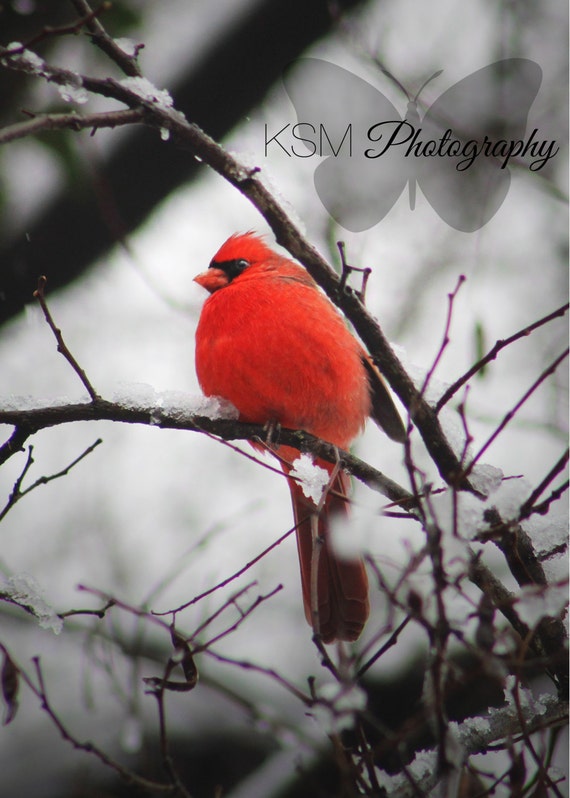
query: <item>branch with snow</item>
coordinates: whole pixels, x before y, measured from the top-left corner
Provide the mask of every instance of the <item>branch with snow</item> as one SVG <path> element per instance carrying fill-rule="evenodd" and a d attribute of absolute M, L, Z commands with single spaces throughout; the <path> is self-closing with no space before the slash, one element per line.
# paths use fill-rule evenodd
<path fill-rule="evenodd" d="M 450 723 L 450 732 L 461 753 L 461 758 L 464 762 L 467 757 L 486 752 L 491 746 L 495 746 L 504 740 L 503 746 L 508 748 L 509 740 L 520 735 L 523 731 L 519 714 L 511 702 L 504 708 L 491 710 L 487 717 L 468 718 L 461 723 Z M 444 778 L 444 774 L 437 768 L 436 753 L 432 751 L 420 751 L 407 769 L 407 776 L 390 777 L 385 773 L 379 781 L 392 798 L 411 798 L 416 795 L 419 788 L 421 795 L 428 795 L 435 786 Z M 544 695 L 536 699 L 530 698 L 525 706 L 522 719 L 527 727 L 525 732 L 533 734 L 540 731 L 563 726 L 568 722 L 568 705 L 559 702 L 550 695 Z"/>
<path fill-rule="evenodd" d="M 184 116 L 173 108 L 169 94 L 153 87 L 147 79 L 137 77 L 121 80 L 92 78 L 48 65 L 33 53 L 15 46 L 0 49 L 0 63 L 9 68 L 21 70 L 60 86 L 80 88 L 88 92 L 119 101 L 132 110 L 144 110 L 143 123 L 159 129 L 162 136 L 166 130 L 177 146 L 187 149 L 217 172 L 249 199 L 260 212 L 274 232 L 277 241 L 303 264 L 332 300 L 341 308 L 367 346 L 375 362 L 381 365 L 383 374 L 406 407 L 441 475 L 448 482 L 453 482 L 461 472 L 460 465 L 442 430 L 436 413 L 413 383 L 393 351 L 374 317 L 366 310 L 358 292 L 341 283 L 335 271 L 303 236 L 297 226 L 256 175 L 259 170 L 245 168 L 225 150 L 197 126 L 187 121 Z"/>

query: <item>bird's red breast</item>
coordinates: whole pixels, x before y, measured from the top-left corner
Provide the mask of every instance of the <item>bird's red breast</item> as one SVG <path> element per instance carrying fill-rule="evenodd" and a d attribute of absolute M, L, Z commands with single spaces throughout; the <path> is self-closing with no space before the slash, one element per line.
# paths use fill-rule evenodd
<path fill-rule="evenodd" d="M 196 334 L 196 369 L 201 386 L 206 394 L 223 396 L 238 408 L 242 420 L 261 423 L 277 422 L 286 427 L 303 429 L 340 446 L 346 448 L 362 428 L 370 412 L 370 389 L 366 372 L 362 364 L 362 349 L 349 331 L 340 315 L 303 268 L 273 252 L 258 238 L 249 234 L 230 238 L 213 259 L 208 270 L 194 279 L 212 294 L 204 304 Z"/>

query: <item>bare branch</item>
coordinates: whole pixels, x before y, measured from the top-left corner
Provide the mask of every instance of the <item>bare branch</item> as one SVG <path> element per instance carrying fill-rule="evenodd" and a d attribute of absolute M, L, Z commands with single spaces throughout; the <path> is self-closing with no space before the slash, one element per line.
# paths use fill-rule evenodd
<path fill-rule="evenodd" d="M 159 407 L 130 407 L 98 398 L 96 401 L 42 408 L 17 410 L 0 410 L 0 424 L 10 424 L 23 431 L 17 437 L 16 442 L 44 428 L 80 421 L 106 420 L 115 422 L 143 424 L 168 429 L 177 429 L 211 434 L 226 440 L 255 440 L 264 436 L 264 426 L 224 419 L 215 419 L 176 411 L 169 413 Z M 333 464 L 338 461 L 342 468 L 388 498 L 393 502 L 405 508 L 413 508 L 413 499 L 410 493 L 394 481 L 350 453 L 339 450 L 334 446 L 303 431 L 297 431 L 281 428 L 279 442 L 305 452 L 310 452 Z M 22 447 L 15 449 L 14 435 L 0 449 L 0 465 Z"/>
<path fill-rule="evenodd" d="M 250 606 L 245 610 L 241 610 L 237 604 L 237 596 L 232 596 L 228 601 L 224 607 L 232 605 L 238 609 L 240 616 L 235 622 L 206 643 L 196 648 L 197 652 L 205 651 L 209 650 L 210 646 L 237 630 L 242 624 L 261 604 L 270 599 L 283 589 L 283 585 L 279 584 L 267 594 L 259 594 Z"/>
<path fill-rule="evenodd" d="M 533 509 L 531 510 L 531 514 L 536 513 L 542 515 L 546 515 L 550 509 L 552 503 L 559 500 L 569 488 L 570 482 L 567 480 L 558 487 L 558 488 L 552 491 L 548 498 L 539 504 L 534 505 Z"/>
<path fill-rule="evenodd" d="M 365 297 L 368 280 L 372 271 L 371 267 L 360 268 L 349 265 L 346 259 L 345 241 L 338 241 L 337 244 L 341 259 L 341 265 L 342 269 L 339 287 L 339 291 L 344 291 L 347 285 L 348 278 L 353 271 L 362 274 L 362 281 L 360 290 L 355 291 L 363 304 L 365 303 Z"/>
<path fill-rule="evenodd" d="M 85 90 L 117 100 L 134 109 L 145 108 L 144 123 L 162 130 L 168 130 L 178 147 L 189 150 L 218 173 L 252 202 L 273 230 L 277 241 L 302 263 L 331 299 L 344 312 L 369 350 L 374 361 L 409 411 L 443 479 L 451 485 L 460 480 L 462 487 L 469 488 L 455 453 L 444 435 L 435 412 L 422 396 L 394 353 L 375 319 L 364 307 L 358 292 L 344 286 L 335 271 L 303 236 L 298 228 L 264 185 L 255 176 L 259 168 L 248 169 L 240 165 L 228 152 L 194 124 L 188 123 L 181 113 L 151 97 L 141 95 L 111 78 L 102 79 L 83 76 L 43 64 L 40 70 L 31 68 L 27 61 L 11 57 L 11 52 L 2 47 L 0 55 L 8 67 L 37 74 L 49 81 L 59 84 L 81 85 Z"/>
<path fill-rule="evenodd" d="M 93 451 L 96 447 L 102 443 L 102 439 L 97 439 L 94 443 L 62 470 L 49 476 L 42 476 L 22 492 L 21 485 L 24 477 L 33 463 L 32 452 L 33 454 L 33 446 L 29 447 L 27 460 L 23 469 L 15 484 L 12 492 L 5 507 L 0 513 L 0 522 L 18 501 L 41 485 L 45 485 L 52 481 L 67 475 L 76 465 Z"/>
<path fill-rule="evenodd" d="M 489 352 L 472 366 L 467 372 L 449 387 L 438 401 L 435 408 L 437 414 L 441 409 L 466 382 L 486 365 L 497 357 L 498 353 L 503 349 L 521 338 L 527 337 L 535 330 L 555 319 L 564 316 L 570 306 L 567 302 L 566 304 L 544 317 L 531 324 L 505 339 L 498 340 Z"/>
<path fill-rule="evenodd" d="M 535 502 L 548 486 L 567 465 L 569 457 L 569 449 L 567 449 L 561 457 L 548 473 L 545 477 L 520 508 L 519 519 L 521 521 L 527 518 L 533 513 L 544 514 L 548 509 L 552 501 L 559 498 L 568 486 L 567 482 L 551 494 L 551 497 L 539 506 L 536 506 Z"/>
<path fill-rule="evenodd" d="M 211 594 L 226 586 L 243 574 L 275 548 L 294 532 L 295 526 L 285 533 L 244 566 L 230 576 L 215 585 L 207 590 L 199 594 L 187 602 L 173 609 L 160 612 L 153 612 L 153 615 L 162 616 L 173 614 L 173 615 L 186 609 Z"/>
<path fill-rule="evenodd" d="M 16 423 L 11 436 L 0 448 L 0 465 L 17 453 L 23 450 L 23 446 L 26 441 L 34 431 L 27 427 L 26 423 Z"/>
<path fill-rule="evenodd" d="M 20 668 L 20 673 L 27 686 L 41 702 L 42 708 L 58 730 L 62 738 L 76 749 L 93 755 L 105 765 L 111 768 L 125 781 L 146 790 L 164 792 L 172 792 L 172 784 L 157 782 L 138 775 L 110 757 L 105 751 L 90 741 L 82 742 L 73 735 L 53 708 L 47 694 L 44 678 L 39 658 L 34 656 L 33 661 L 38 682 L 37 686 L 28 675 Z"/>
<path fill-rule="evenodd" d="M 296 687 L 272 668 L 266 668 L 255 663 L 245 660 L 237 660 L 220 654 L 208 648 L 205 653 L 219 662 L 239 667 L 244 670 L 256 672 L 269 677 L 275 681 L 291 693 L 306 706 L 312 706 L 313 702 L 312 698 L 304 693 Z"/>
<path fill-rule="evenodd" d="M 56 338 L 58 350 L 70 364 L 80 379 L 93 401 L 97 401 L 100 398 L 88 379 L 84 371 L 79 365 L 71 353 L 64 341 L 61 331 L 55 324 L 45 300 L 44 292 L 47 281 L 47 277 L 43 276 L 38 279 L 38 287 L 33 296 L 38 299 L 46 320 Z"/>
<path fill-rule="evenodd" d="M 421 396 L 425 395 L 429 384 L 434 373 L 450 341 L 449 335 L 451 327 L 453 312 L 453 308 L 456 297 L 461 287 L 466 280 L 465 276 L 461 274 L 458 278 L 457 283 L 453 291 L 448 294 L 448 308 L 444 331 L 441 343 L 437 353 L 426 375 L 420 390 Z"/>
<path fill-rule="evenodd" d="M 82 115 L 75 112 L 39 115 L 35 116 L 28 121 L 19 123 L 0 129 L 0 145 L 16 140 L 47 131 L 58 130 L 66 130 L 79 131 L 85 129 L 96 130 L 102 128 L 113 128 L 142 121 L 144 113 L 143 109 L 127 109 L 118 111 L 111 111 L 86 115 Z"/>
<path fill-rule="evenodd" d="M 397 643 L 401 633 L 412 619 L 409 614 L 397 627 L 389 638 L 359 669 L 355 677 L 359 679 L 367 672 L 372 665 Z"/>
<path fill-rule="evenodd" d="M 108 34 L 98 18 L 102 11 L 108 10 L 111 6 L 111 2 L 103 2 L 97 11 L 93 11 L 86 0 L 71 0 L 78 13 L 84 15 L 77 24 L 86 27 L 91 36 L 92 42 L 114 62 L 127 76 L 139 78 L 142 74 L 136 58 L 144 45 L 137 45 L 133 54 L 129 54 L 120 48 L 114 39 Z"/>
<path fill-rule="evenodd" d="M 236 592 L 230 595 L 221 606 L 205 619 L 193 632 L 192 639 L 194 639 L 215 620 L 230 607 L 238 608 L 238 610 L 243 617 L 243 614 L 237 603 L 238 599 L 240 598 L 250 591 L 252 587 L 257 586 L 257 581 L 252 581 Z M 203 645 L 201 650 L 206 648 L 212 641 L 207 644 Z M 175 617 L 176 610 L 171 614 Z M 152 613 L 160 615 L 165 613 Z"/>
<path fill-rule="evenodd" d="M 45 26 L 39 33 L 29 40 L 20 48 L 11 50 L 11 52 L 20 53 L 27 49 L 36 45 L 48 38 L 67 35 L 77 35 L 85 27 L 89 28 L 97 21 L 97 17 L 110 8 L 111 3 L 106 0 L 95 10 L 88 9 L 84 12 L 84 16 L 73 23 L 56 27 L 50 26 Z"/>
<path fill-rule="evenodd" d="M 524 404 L 547 378 L 556 371 L 558 367 L 566 358 L 570 350 L 567 348 L 544 370 L 528 389 L 510 411 L 507 412 L 500 423 L 494 431 L 472 459 L 464 471 L 465 476 L 469 475 L 477 462 L 510 421 L 515 417 L 517 413 Z"/>

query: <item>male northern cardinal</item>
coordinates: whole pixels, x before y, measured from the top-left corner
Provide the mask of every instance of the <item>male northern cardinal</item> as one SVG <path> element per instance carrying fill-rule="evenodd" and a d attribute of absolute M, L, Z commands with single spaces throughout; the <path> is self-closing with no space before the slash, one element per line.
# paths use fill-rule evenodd
<path fill-rule="evenodd" d="M 248 233 L 231 236 L 215 255 L 207 270 L 194 279 L 210 293 L 203 307 L 196 332 L 196 372 L 205 395 L 227 398 L 239 411 L 241 421 L 276 424 L 286 428 L 301 429 L 346 450 L 370 415 L 394 441 L 404 441 L 405 429 L 382 378 L 365 351 L 349 331 L 342 317 L 304 268 L 272 251 L 258 236 Z M 305 614 L 309 623 L 326 644 L 337 639 L 353 641 L 359 637 L 369 614 L 367 575 L 362 561 L 340 559 L 329 546 L 328 529 L 332 514 L 347 513 L 348 475 L 318 458 L 315 463 L 328 471 L 332 479 L 323 505 L 319 510 L 295 479 L 288 479 L 294 510 Z M 281 445 L 274 448 L 287 475 L 299 453 L 296 449 Z"/>

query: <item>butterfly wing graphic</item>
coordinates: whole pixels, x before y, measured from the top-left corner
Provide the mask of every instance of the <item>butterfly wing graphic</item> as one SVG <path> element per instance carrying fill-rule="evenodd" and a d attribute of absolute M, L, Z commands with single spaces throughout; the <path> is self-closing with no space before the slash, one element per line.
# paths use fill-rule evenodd
<path fill-rule="evenodd" d="M 368 229 L 386 216 L 408 183 L 413 190 L 416 180 L 430 204 L 443 221 L 459 231 L 473 232 L 488 222 L 498 210 L 506 197 L 510 186 L 510 173 L 501 154 L 510 142 L 524 139 L 529 111 L 540 87 L 542 72 L 536 63 L 527 59 L 515 58 L 498 61 L 471 74 L 448 89 L 430 107 L 422 120 L 413 121 L 422 142 L 439 142 L 449 129 L 451 139 L 459 145 L 459 154 L 426 154 L 398 143 L 397 128 L 403 123 L 400 114 L 387 97 L 366 81 L 344 69 L 321 59 L 305 58 L 295 63 L 296 69 L 285 72 L 284 85 L 297 113 L 299 127 L 311 131 L 319 143 L 319 153 L 328 157 L 315 169 L 314 180 L 319 198 L 331 216 L 348 231 L 359 232 Z M 414 102 L 409 102 L 406 119 L 412 119 Z M 387 147 L 393 134 L 394 144 Z"/>
<path fill-rule="evenodd" d="M 353 232 L 360 232 L 369 228 L 385 217 L 397 200 L 410 178 L 413 164 L 402 155 L 401 148 L 392 148 L 375 160 L 364 155 L 368 143 L 373 148 L 378 144 L 368 139 L 368 132 L 380 122 L 386 123 L 375 135 L 389 136 L 394 128 L 401 123 L 401 116 L 390 100 L 368 82 L 346 70 L 329 62 L 314 58 L 302 58 L 294 63 L 295 69 L 286 71 L 283 79 L 286 90 L 295 108 L 298 121 L 312 125 L 319 139 L 321 155 L 329 156 L 315 170 L 314 181 L 317 194 L 328 212 L 342 227 Z M 340 147 L 349 125 L 351 148 L 346 137 Z"/>
<path fill-rule="evenodd" d="M 448 129 L 452 131 L 451 139 L 461 141 L 463 154 L 435 157 L 415 156 L 416 174 L 419 186 L 436 213 L 448 224 L 459 231 L 472 232 L 486 224 L 497 212 L 507 195 L 511 179 L 508 166 L 503 167 L 505 159 L 500 152 L 513 141 L 524 140 L 528 114 L 540 87 L 543 72 L 536 63 L 527 59 L 513 58 L 493 63 L 471 74 L 448 89 L 430 106 L 421 124 L 421 139 L 439 141 Z M 485 147 L 485 142 L 489 142 L 487 155 L 484 150 L 469 162 L 468 154 Z"/>

